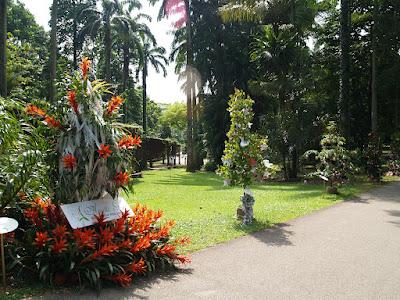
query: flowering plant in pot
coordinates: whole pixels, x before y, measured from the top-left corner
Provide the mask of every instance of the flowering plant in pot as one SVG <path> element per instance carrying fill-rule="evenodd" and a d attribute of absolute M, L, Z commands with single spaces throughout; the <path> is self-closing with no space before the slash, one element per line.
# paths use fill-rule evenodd
<path fill-rule="evenodd" d="M 254 102 L 251 98 L 247 97 L 243 91 L 235 90 L 229 101 L 229 106 L 228 110 L 230 114 L 231 122 L 230 130 L 227 134 L 228 139 L 225 143 L 224 154 L 222 158 L 223 165 L 218 168 L 217 173 L 225 178 L 225 184 L 230 185 L 239 185 L 243 187 L 244 192 L 241 198 L 242 203 L 241 207 L 238 211 L 238 215 L 245 225 L 253 223 L 253 207 L 255 200 L 254 196 L 250 188 L 250 186 L 254 180 L 262 178 L 265 173 L 267 167 L 264 160 L 264 153 L 267 149 L 267 139 L 261 137 L 256 134 L 251 132 L 252 122 L 254 115 L 252 108 Z"/>

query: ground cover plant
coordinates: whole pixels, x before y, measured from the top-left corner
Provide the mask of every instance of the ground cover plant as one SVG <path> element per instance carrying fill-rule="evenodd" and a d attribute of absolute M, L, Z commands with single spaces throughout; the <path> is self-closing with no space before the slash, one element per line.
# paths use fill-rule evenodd
<path fill-rule="evenodd" d="M 378 185 L 363 180 L 355 184 L 349 184 L 341 187 L 341 195 L 332 195 L 324 193 L 325 189 L 324 184 L 282 183 L 255 184 L 252 189 L 257 200 L 254 206 L 254 214 L 256 218 L 253 224 L 249 226 L 242 225 L 235 217 L 235 210 L 237 206 L 237 199 L 242 195 L 243 191 L 241 187 L 229 187 L 223 186 L 223 180 L 216 174 L 207 172 L 187 173 L 182 169 L 146 171 L 143 178 L 138 179 L 134 187 L 135 192 L 126 196 L 131 206 L 138 202 L 142 203 L 153 209 L 163 209 L 166 218 L 176 220 L 177 224 L 171 233 L 175 235 L 191 235 L 191 244 L 184 247 L 185 250 L 193 251 L 205 248 L 249 233 L 256 232 L 273 225 L 306 215 L 312 212 L 332 205 Z M 283 231 L 283 235 L 291 233 Z"/>

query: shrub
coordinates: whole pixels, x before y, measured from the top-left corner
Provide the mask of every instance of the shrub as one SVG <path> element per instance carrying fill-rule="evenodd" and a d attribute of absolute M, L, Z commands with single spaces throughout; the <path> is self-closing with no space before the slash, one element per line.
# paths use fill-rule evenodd
<path fill-rule="evenodd" d="M 175 262 L 185 263 L 189 262 L 189 258 L 177 252 L 177 246 L 187 244 L 189 238 L 172 239 L 169 232 L 176 222 L 171 221 L 161 224 L 159 220 L 163 216 L 161 211 L 156 212 L 138 204 L 133 208 L 134 216 L 130 218 L 128 212 L 123 213 L 121 218 L 111 222 L 106 222 L 103 214 L 96 216 L 97 221 L 95 225 L 81 229 L 72 230 L 63 216 L 59 207 L 46 200 L 36 198 L 33 202 L 27 203 L 23 213 L 28 224 L 19 230 L 25 231 L 21 238 L 15 240 L 9 246 L 14 262 L 14 271 L 24 274 L 20 271 L 33 272 L 45 283 L 51 284 L 78 283 L 83 286 L 89 286 L 100 289 L 103 282 L 113 282 L 126 287 L 134 277 L 150 272 L 160 267 L 173 266 Z"/>
<path fill-rule="evenodd" d="M 313 150 L 309 150 L 304 155 L 305 159 L 314 156 L 317 160 L 317 171 L 307 176 L 325 178 L 329 181 L 330 187 L 326 190 L 330 193 L 337 193 L 337 189 L 336 185 L 352 176 L 354 167 L 351 161 L 349 153 L 345 148 L 346 141 L 345 138 L 340 135 L 335 122 L 331 121 L 328 124 L 320 143 L 321 147 L 321 151 Z"/>

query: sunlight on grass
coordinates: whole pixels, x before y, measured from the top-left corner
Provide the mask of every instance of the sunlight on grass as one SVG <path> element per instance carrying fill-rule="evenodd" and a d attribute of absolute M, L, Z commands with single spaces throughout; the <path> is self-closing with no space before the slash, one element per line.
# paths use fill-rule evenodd
<path fill-rule="evenodd" d="M 256 202 L 254 208 L 256 222 L 250 226 L 243 226 L 235 218 L 235 213 L 239 203 L 242 190 L 238 187 L 224 187 L 221 178 L 212 173 L 199 172 L 194 174 L 187 173 L 182 169 L 167 170 L 149 171 L 143 173 L 145 177 L 138 179 L 134 188 L 135 192 L 127 197 L 130 204 L 139 202 L 147 205 L 153 209 L 160 209 L 164 211 L 165 215 L 164 219 L 173 219 L 178 221 L 173 233 L 177 235 L 188 235 L 192 237 L 192 244 L 185 249 L 192 252 L 201 249 L 253 232 L 259 231 L 278 223 L 284 222 L 332 205 L 369 189 L 375 185 L 365 182 L 342 187 L 340 196 L 324 194 L 324 185 L 306 185 L 302 183 L 274 183 L 254 185 L 252 189 L 255 194 Z"/>

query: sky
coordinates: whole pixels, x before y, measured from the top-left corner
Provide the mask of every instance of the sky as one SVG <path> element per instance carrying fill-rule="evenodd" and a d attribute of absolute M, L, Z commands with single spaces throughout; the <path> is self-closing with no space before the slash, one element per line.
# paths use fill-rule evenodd
<path fill-rule="evenodd" d="M 174 64 L 172 62 L 167 68 L 168 75 L 165 79 L 161 74 L 157 74 L 152 68 L 149 69 L 148 86 L 148 94 L 150 98 L 158 103 L 171 103 L 179 101 L 180 102 L 184 101 L 185 97 L 180 88 L 181 84 L 178 81 L 178 77 L 174 72 Z M 165 20 L 158 22 L 157 19 L 159 4 L 154 7 L 149 5 L 147 1 L 142 1 L 143 8 L 141 12 L 150 15 L 153 19 L 149 26 L 156 38 L 159 45 L 164 47 L 167 51 L 167 56 L 169 56 L 173 36 L 169 33 L 173 28 L 171 21 Z M 35 17 L 37 23 L 43 26 L 47 30 L 49 30 L 50 10 L 49 10 L 52 0 L 20 0 L 25 6 Z"/>

